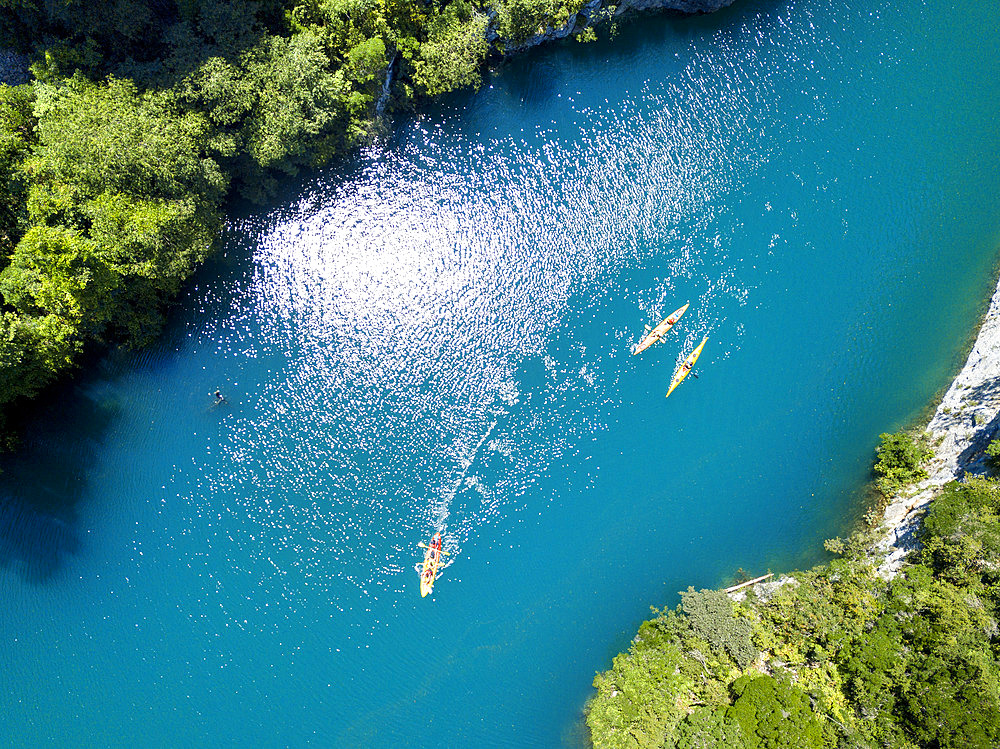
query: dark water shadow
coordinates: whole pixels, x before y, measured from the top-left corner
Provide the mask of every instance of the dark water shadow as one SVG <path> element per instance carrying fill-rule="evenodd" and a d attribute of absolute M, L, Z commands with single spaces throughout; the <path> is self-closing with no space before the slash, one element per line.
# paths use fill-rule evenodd
<path fill-rule="evenodd" d="M 21 446 L 15 453 L 4 455 L 0 461 L 0 567 L 14 571 L 25 581 L 34 584 L 44 584 L 56 576 L 67 557 L 77 554 L 81 549 L 78 515 L 79 503 L 88 486 L 88 478 L 100 441 L 120 409 L 114 401 L 100 401 L 77 386 L 67 385 L 48 394 L 49 403 L 26 428 Z"/>
<path fill-rule="evenodd" d="M 509 93 L 509 105 L 537 106 L 552 99 L 558 92 L 572 88 L 565 82 L 577 74 L 577 65 L 589 70 L 595 58 L 604 62 L 610 79 L 617 70 L 636 64 L 645 55 L 658 54 L 673 41 L 711 36 L 719 32 L 736 31 L 750 21 L 761 28 L 778 23 L 777 11 L 789 5 L 789 0 L 737 0 L 732 5 L 711 13 L 690 14 L 670 9 L 626 12 L 623 16 L 598 22 L 593 28 L 597 37 L 593 42 L 580 43 L 573 35 L 543 43 L 505 58 L 501 56 L 492 57 L 484 77 L 484 86 L 500 82 Z M 468 88 L 421 103 L 419 112 L 435 121 L 443 113 L 453 114 L 468 105 L 476 93 Z M 684 61 L 678 58 L 678 72 Z"/>
<path fill-rule="evenodd" d="M 247 283 L 254 272 L 253 256 L 257 237 L 241 228 L 244 220 L 261 226 L 276 223 L 302 209 L 302 201 L 322 194 L 323 179 L 347 179 L 361 170 L 366 162 L 355 154 L 336 161 L 329 177 L 323 172 L 283 180 L 281 197 L 269 208 L 236 199 L 229 207 L 229 220 L 211 257 L 189 278 L 172 304 L 165 311 L 163 328 L 152 344 L 140 349 L 121 347 L 91 350 L 82 357 L 78 368 L 11 417 L 21 441 L 13 452 L 0 454 L 0 569 L 11 570 L 29 584 L 43 585 L 56 577 L 73 556 L 84 552 L 79 524 L 80 504 L 91 486 L 95 463 L 105 440 L 125 406 L 118 401 L 118 382 L 125 377 L 168 370 L 194 328 L 206 321 L 224 320 L 236 294 L 234 290 Z M 206 393 L 219 383 L 206 383 Z"/>

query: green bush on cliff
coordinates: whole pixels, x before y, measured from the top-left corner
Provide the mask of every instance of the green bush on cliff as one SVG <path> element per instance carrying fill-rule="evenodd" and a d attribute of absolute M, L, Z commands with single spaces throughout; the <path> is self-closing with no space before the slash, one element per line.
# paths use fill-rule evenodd
<path fill-rule="evenodd" d="M 595 745 L 612 749 L 658 749 L 663 746 L 663 738 L 684 715 L 675 698 L 688 685 L 688 680 L 679 668 L 683 655 L 661 622 L 655 620 L 643 624 L 629 651 L 616 656 L 609 671 L 598 675 L 593 682 L 598 694 L 588 712 L 588 722 Z"/>
<path fill-rule="evenodd" d="M 565 26 L 571 15 L 577 12 L 586 4 L 586 0 L 496 0 L 494 6 L 497 16 L 497 30 L 501 37 L 516 43 L 521 43 L 536 34 L 543 33 L 547 27 L 558 28 Z"/>
<path fill-rule="evenodd" d="M 878 459 L 874 467 L 877 476 L 876 486 L 884 497 L 889 498 L 895 495 L 905 486 L 928 477 L 923 465 L 931 456 L 932 452 L 924 435 L 917 438 L 903 432 L 893 434 L 880 434 L 880 443 L 876 451 Z"/>
<path fill-rule="evenodd" d="M 677 725 L 673 737 L 673 744 L 663 744 L 678 749 L 745 749 L 748 744 L 740 724 L 731 717 L 727 708 L 696 707 Z"/>
<path fill-rule="evenodd" d="M 987 446 L 984 452 L 987 464 L 992 472 L 995 474 L 1000 470 L 1000 440 L 994 438 Z"/>
<path fill-rule="evenodd" d="M 940 577 L 958 585 L 993 591 L 1000 582 L 1000 487 L 992 481 L 974 479 L 962 484 L 950 484 L 931 505 L 923 523 L 921 538 L 923 543 L 922 558 Z"/>

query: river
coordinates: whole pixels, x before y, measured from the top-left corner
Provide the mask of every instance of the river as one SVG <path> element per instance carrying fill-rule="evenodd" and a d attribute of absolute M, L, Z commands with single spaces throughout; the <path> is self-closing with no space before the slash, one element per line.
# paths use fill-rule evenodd
<path fill-rule="evenodd" d="M 644 17 L 591 44 L 564 43 L 536 50 L 498 69 L 477 93 L 464 92 L 396 122 L 389 140 L 291 185 L 267 210 L 235 210 L 218 253 L 187 287 L 161 340 L 143 352 L 114 352 L 54 398 L 0 478 L 1 732 L 7 746 L 576 747 L 582 740 L 580 717 L 594 672 L 606 668 L 653 606 L 674 606 L 683 587 L 718 587 L 737 573 L 788 569 L 822 560 L 822 540 L 851 529 L 878 435 L 911 423 L 956 372 L 995 279 L 1000 218 L 998 9 L 991 4 L 739 0 L 734 8 L 701 18 Z M 418 545 L 438 529 L 446 533 L 447 564 L 431 598 L 417 594 Z M 635 358 L 629 352 L 644 330 L 688 300 L 692 306 L 666 340 Z M 694 375 L 664 400 L 673 368 L 705 335 L 709 338 Z"/>

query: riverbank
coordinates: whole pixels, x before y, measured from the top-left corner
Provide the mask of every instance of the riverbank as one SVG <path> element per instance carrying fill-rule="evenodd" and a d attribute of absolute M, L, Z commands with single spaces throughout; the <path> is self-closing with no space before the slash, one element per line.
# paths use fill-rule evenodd
<path fill-rule="evenodd" d="M 818 567 L 723 591 L 687 590 L 677 611 L 663 611 L 641 626 L 628 651 L 615 658 L 610 669 L 594 678 L 597 693 L 587 706 L 587 722 L 595 748 L 640 746 L 647 736 L 668 747 L 739 746 L 784 746 L 833 747 L 845 745 L 993 747 L 1000 738 L 1000 694 L 996 688 L 997 662 L 992 641 L 1000 606 L 995 592 L 1000 564 L 1000 483 L 991 478 L 985 452 L 1000 425 L 1000 286 L 998 282 L 966 362 L 943 396 L 925 430 L 932 454 L 921 466 L 927 477 L 899 492 L 885 507 L 880 525 L 827 544 L 839 558 Z M 898 441 L 884 437 L 877 470 L 888 471 L 902 458 L 882 451 Z"/>
<path fill-rule="evenodd" d="M 909 553 L 917 547 L 916 533 L 929 505 L 947 483 L 967 475 L 980 476 L 987 474 L 983 452 L 1000 427 L 1000 282 L 999 280 L 971 350 L 964 365 L 946 392 L 926 427 L 934 453 L 926 468 L 928 477 L 891 500 L 885 509 L 872 551 L 879 564 L 879 573 L 888 578 L 898 573 Z"/>

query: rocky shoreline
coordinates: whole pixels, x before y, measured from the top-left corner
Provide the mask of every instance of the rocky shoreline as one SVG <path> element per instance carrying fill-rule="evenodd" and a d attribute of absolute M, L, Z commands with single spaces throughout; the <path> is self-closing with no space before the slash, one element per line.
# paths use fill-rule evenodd
<path fill-rule="evenodd" d="M 887 580 L 892 579 L 904 565 L 909 554 L 920 546 L 917 536 L 921 519 L 930 504 L 947 483 L 968 476 L 986 475 L 988 471 L 984 461 L 984 452 L 990 441 L 1000 435 L 1000 279 L 997 285 L 971 351 L 962 369 L 951 384 L 926 427 L 934 454 L 926 466 L 928 478 L 908 488 L 893 498 L 884 509 L 881 522 L 873 533 L 874 540 L 868 550 L 880 576 Z M 758 597 L 767 598 L 778 588 L 795 580 L 789 574 L 750 585 Z M 747 589 L 725 590 L 733 600 L 744 600 Z"/>
<path fill-rule="evenodd" d="M 916 535 L 920 519 L 931 502 L 945 484 L 968 475 L 985 475 L 987 471 L 984 461 L 984 450 L 1000 429 L 1000 282 L 998 282 L 973 347 L 963 367 L 945 394 L 926 428 L 935 454 L 927 465 L 928 478 L 911 487 L 895 498 L 886 507 L 872 552 L 876 559 L 882 558 L 878 571 L 883 577 L 891 578 L 902 566 L 908 553 L 918 546 Z"/>

